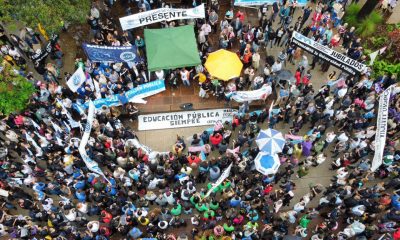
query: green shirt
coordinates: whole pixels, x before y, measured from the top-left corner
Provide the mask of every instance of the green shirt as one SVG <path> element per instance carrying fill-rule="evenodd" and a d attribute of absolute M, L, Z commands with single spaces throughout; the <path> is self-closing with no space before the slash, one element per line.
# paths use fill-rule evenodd
<path fill-rule="evenodd" d="M 233 225 L 229 226 L 228 226 L 226 222 L 225 224 L 224 222 L 223 227 L 226 232 L 232 232 L 236 229 L 235 228 Z"/>
<path fill-rule="evenodd" d="M 209 205 L 210 209 L 215 210 L 217 210 L 219 208 L 219 204 L 218 201 L 215 205 L 212 201 Z"/>
<path fill-rule="evenodd" d="M 196 209 L 200 212 L 207 211 L 209 210 L 207 206 L 205 204 L 201 204 L 201 205 L 197 203 L 198 204 L 195 204 Z"/>
<path fill-rule="evenodd" d="M 171 214 L 175 216 L 180 215 L 182 210 L 182 208 L 181 204 L 178 204 L 177 206 L 172 209 L 171 210 Z"/>
<path fill-rule="evenodd" d="M 307 227 L 311 220 L 307 218 L 309 216 L 305 215 L 301 218 L 301 219 L 299 223 L 300 226 L 304 228 L 308 228 Z"/>

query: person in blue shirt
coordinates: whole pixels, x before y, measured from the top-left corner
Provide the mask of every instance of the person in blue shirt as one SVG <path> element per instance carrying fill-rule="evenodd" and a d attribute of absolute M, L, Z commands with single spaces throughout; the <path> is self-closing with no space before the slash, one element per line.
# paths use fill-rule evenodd
<path fill-rule="evenodd" d="M 75 195 L 79 202 L 85 202 L 86 200 L 86 196 L 85 192 L 79 189 L 78 189 L 75 194 Z"/>
<path fill-rule="evenodd" d="M 400 195 L 398 195 L 398 193 L 400 190 L 400 189 L 395 191 L 394 191 L 392 196 L 391 199 L 391 204 L 394 209 L 399 210 L 400 210 Z"/>
<path fill-rule="evenodd" d="M 230 200 L 230 206 L 234 208 L 240 206 L 241 200 L 242 199 L 238 196 L 236 196 Z"/>

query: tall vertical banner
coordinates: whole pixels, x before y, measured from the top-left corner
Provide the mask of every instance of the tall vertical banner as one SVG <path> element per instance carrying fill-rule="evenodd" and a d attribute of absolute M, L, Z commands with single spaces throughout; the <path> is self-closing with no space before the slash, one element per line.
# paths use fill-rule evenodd
<path fill-rule="evenodd" d="M 388 115 L 389 106 L 390 102 L 389 103 L 391 93 L 392 91 L 392 86 L 390 86 L 380 95 L 379 104 L 377 123 L 377 127 L 375 138 L 375 152 L 371 167 L 371 171 L 373 171 L 373 172 L 378 169 L 381 165 L 383 161 L 383 154 L 385 146 L 386 140 L 387 129 Z"/>
<path fill-rule="evenodd" d="M 186 9 L 162 8 L 160 8 L 135 14 L 120 18 L 121 27 L 124 31 L 146 25 L 163 21 L 169 21 L 183 19 L 205 18 L 205 12 L 204 3 L 194 8 Z"/>
<path fill-rule="evenodd" d="M 81 156 L 84 162 L 89 170 L 100 175 L 106 179 L 109 183 L 109 181 L 106 177 L 102 171 L 98 166 L 97 162 L 93 161 L 87 154 L 85 148 L 89 139 L 94 119 L 95 113 L 95 107 L 92 101 L 89 101 L 89 106 L 87 118 L 87 123 L 85 127 L 84 133 L 83 135 L 78 149 Z"/>

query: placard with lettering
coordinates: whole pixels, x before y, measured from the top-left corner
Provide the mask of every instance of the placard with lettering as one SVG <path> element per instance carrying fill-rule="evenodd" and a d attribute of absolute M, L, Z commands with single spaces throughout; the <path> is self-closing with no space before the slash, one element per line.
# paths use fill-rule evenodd
<path fill-rule="evenodd" d="M 127 30 L 138 27 L 154 23 L 165 21 L 170 21 L 182 19 L 186 19 L 205 18 L 205 14 L 204 3 L 194 8 L 186 9 L 162 8 L 156 9 L 135 14 L 120 18 L 121 26 L 124 31 Z"/>
<path fill-rule="evenodd" d="M 144 130 L 167 129 L 173 128 L 192 127 L 197 126 L 214 125 L 218 121 L 224 122 L 227 121 L 231 122 L 234 115 L 238 114 L 238 111 L 234 109 L 211 109 L 207 110 L 189 111 L 175 112 L 154 114 L 142 115 L 138 116 L 139 123 L 138 130 Z"/>
<path fill-rule="evenodd" d="M 322 45 L 315 41 L 295 31 L 294 31 L 291 39 L 292 43 L 310 53 L 311 54 L 316 56 L 323 60 L 328 61 L 332 65 L 352 75 L 356 75 L 366 70 L 366 65 L 363 64 L 357 61 L 352 59 L 347 56 L 332 49 L 326 46 Z"/>

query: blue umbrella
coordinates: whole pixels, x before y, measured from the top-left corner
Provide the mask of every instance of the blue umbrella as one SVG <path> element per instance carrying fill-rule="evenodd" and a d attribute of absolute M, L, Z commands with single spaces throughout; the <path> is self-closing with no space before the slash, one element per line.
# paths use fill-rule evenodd
<path fill-rule="evenodd" d="M 270 154 L 264 152 L 260 152 L 255 159 L 255 164 L 256 170 L 260 172 L 265 175 L 275 174 L 278 170 L 280 166 L 280 163 L 279 158 L 277 154 L 272 155 L 268 155 Z"/>
<path fill-rule="evenodd" d="M 282 152 L 282 150 L 286 142 L 281 132 L 270 128 L 265 130 L 261 130 L 257 137 L 256 142 L 261 152 L 262 151 L 270 154 L 274 154 Z"/>

